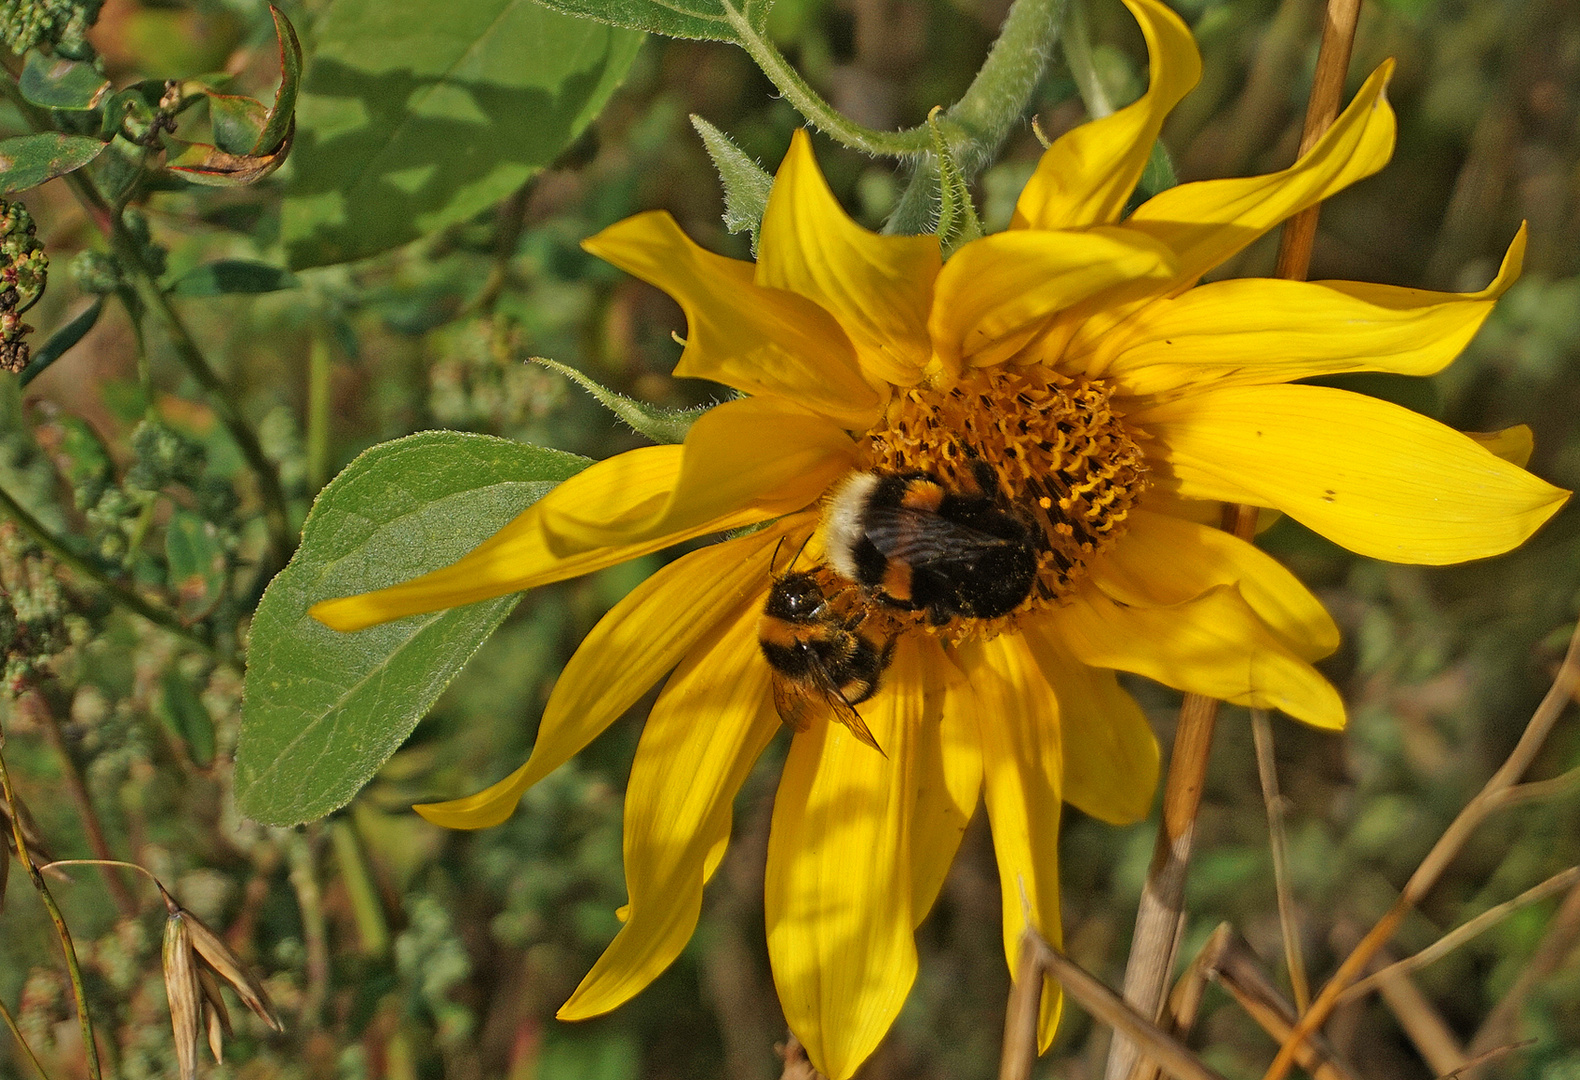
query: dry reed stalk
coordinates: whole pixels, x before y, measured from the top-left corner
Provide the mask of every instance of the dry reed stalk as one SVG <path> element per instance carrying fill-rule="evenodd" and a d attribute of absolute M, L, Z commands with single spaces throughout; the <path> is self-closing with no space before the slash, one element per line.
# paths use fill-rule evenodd
<path fill-rule="evenodd" d="M 1494 811 L 1522 800 L 1509 798 L 1526 786 L 1517 783 L 1539 751 L 1558 718 L 1580 685 L 1580 625 L 1578 623 L 1554 682 L 1533 715 L 1514 750 L 1484 786 L 1452 822 L 1409 879 L 1395 903 L 1346 958 L 1299 1021 L 1262 1080 L 1283 1080 L 1295 1062 L 1298 1046 L 1322 1026 L 1345 992 L 1394 934 L 1406 916 L 1430 890 L 1477 827 Z"/>
<path fill-rule="evenodd" d="M 1139 1045 L 1150 1060 L 1156 1062 L 1165 1074 L 1178 1080 L 1224 1080 L 1178 1040 L 1135 1011 L 1103 983 L 1028 929 L 1023 935 L 1016 987 L 1011 997 L 1005 1032 L 1017 1034 L 1017 1046 L 1030 1048 L 1029 1053 L 1006 1044 L 1004 1068 L 1025 1070 L 1021 1072 L 1001 1071 L 1000 1080 L 1017 1080 L 1028 1075 L 1035 1058 L 1036 1017 L 1040 1004 L 1042 977 L 1049 974 L 1060 982 L 1065 992 L 1091 1015 Z"/>
<path fill-rule="evenodd" d="M 1269 839 L 1282 938 L 1296 1015 L 1304 1013 L 1309 1006 L 1310 990 L 1301 947 L 1287 862 L 1287 844 L 1284 823 L 1284 802 L 1279 789 L 1270 719 L 1264 710 L 1251 710 L 1252 726 L 1258 769 L 1269 825 Z"/>
<path fill-rule="evenodd" d="M 1241 936 L 1232 934 L 1217 967 L 1215 977 L 1248 1015 L 1277 1042 L 1286 1038 L 1297 1018 L 1296 1010 L 1279 992 L 1261 966 L 1259 959 Z M 1358 1080 L 1355 1073 L 1338 1059 L 1333 1049 L 1321 1041 L 1313 1040 L 1302 1053 L 1300 1064 L 1315 1080 Z"/>

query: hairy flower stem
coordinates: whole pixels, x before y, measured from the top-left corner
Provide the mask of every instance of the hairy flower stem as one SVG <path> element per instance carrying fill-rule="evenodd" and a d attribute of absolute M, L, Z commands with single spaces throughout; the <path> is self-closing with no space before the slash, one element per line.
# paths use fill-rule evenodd
<path fill-rule="evenodd" d="M 83 1043 L 84 1056 L 90 1080 L 103 1080 L 91 1015 L 88 1010 L 84 981 L 69 929 L 37 866 L 33 863 L 28 851 L 20 814 L 4 759 L 0 753 L 0 794 L 8 805 L 17 857 L 30 878 L 53 922 L 61 942 L 78 1015 Z"/>
<path fill-rule="evenodd" d="M 1181 710 L 1164 799 L 1163 821 L 1139 908 L 1124 984 L 1124 999 L 1143 1016 L 1159 1018 L 1184 919 L 1184 889 L 1218 702 L 1187 694 Z M 1299 151 L 1304 154 L 1329 127 L 1337 115 L 1358 20 L 1360 0 L 1329 0 L 1317 65 Z M 1289 280 L 1304 280 L 1309 268 L 1319 207 L 1314 205 L 1287 221 L 1281 237 L 1276 275 Z M 1106 1080 L 1126 1080 L 1139 1061 L 1136 1046 L 1116 1031 L 1105 1075 Z M 1293 1062 L 1296 1046 L 1326 1018 L 1314 1004 L 1280 1054 L 1283 1070 L 1267 1079 L 1278 1080 Z M 1234 535 L 1249 541 L 1254 536 L 1255 508 L 1226 506 L 1225 518 L 1234 522 Z"/>

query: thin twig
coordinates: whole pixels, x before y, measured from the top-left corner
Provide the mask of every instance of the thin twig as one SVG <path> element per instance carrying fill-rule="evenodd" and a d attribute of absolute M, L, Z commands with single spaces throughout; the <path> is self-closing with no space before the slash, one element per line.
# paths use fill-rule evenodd
<path fill-rule="evenodd" d="M 1405 974 L 1431 963 L 1490 928 L 1517 910 L 1551 896 L 1580 882 L 1580 865 L 1562 871 L 1516 897 L 1495 906 L 1463 924 L 1421 951 L 1397 961 L 1358 981 L 1340 996 L 1340 1005 L 1346 1004 L 1367 994 L 1386 978 L 1396 974 Z"/>
<path fill-rule="evenodd" d="M 1580 682 L 1580 625 L 1578 623 L 1554 682 L 1533 715 L 1514 750 L 1477 795 L 1461 811 L 1414 872 L 1394 904 L 1361 941 L 1326 984 L 1264 1075 L 1264 1080 L 1283 1080 L 1294 1062 L 1297 1046 L 1325 1023 L 1343 993 L 1364 970 L 1377 951 L 1390 940 L 1406 916 L 1430 890 L 1472 834 L 1490 813 L 1506 804 L 1501 801 L 1502 795 L 1514 786 L 1533 761 Z"/>
<path fill-rule="evenodd" d="M 139 908 L 126 883 L 111 867 L 122 865 L 111 850 L 99 815 L 85 784 L 81 770 L 67 744 L 58 718 L 42 690 L 36 689 L 26 695 L 35 719 L 39 721 L 62 764 L 62 779 L 82 823 L 86 838 L 102 870 L 106 887 L 123 917 L 132 918 L 138 914 Z"/>
<path fill-rule="evenodd" d="M 1220 1075 L 1206 1066 L 1183 1044 L 1133 1009 L 1103 983 L 1029 929 L 1023 933 L 1022 941 L 1031 943 L 1036 964 L 1034 977 L 1021 982 L 1040 985 L 1042 973 L 1050 974 L 1060 982 L 1066 992 L 1094 1017 L 1141 1046 L 1148 1057 L 1159 1064 L 1165 1073 L 1182 1080 L 1224 1080 Z"/>
<path fill-rule="evenodd" d="M 1036 946 L 1028 932 L 1022 936 L 1014 981 L 1007 1006 L 999 1080 L 1030 1080 L 1037 1056 L 1039 1021 L 1043 982 Z"/>
<path fill-rule="evenodd" d="M 1567 896 L 1549 925 L 1546 933 L 1515 982 L 1478 1029 L 1469 1046 L 1469 1053 L 1479 1056 L 1513 1040 L 1519 1017 L 1531 994 L 1544 980 L 1563 967 L 1580 942 L 1580 888 L 1574 888 Z"/>
<path fill-rule="evenodd" d="M 32 1065 L 42 1080 L 49 1080 L 49 1077 L 19 1028 L 12 1014 L 0 999 L 0 1016 Z"/>
<path fill-rule="evenodd" d="M 1244 939 L 1235 933 L 1231 938 L 1215 970 L 1215 978 L 1231 995 L 1246 1013 L 1276 1041 L 1284 1040 L 1297 1018 L 1296 1010 L 1280 993 L 1262 968 L 1259 960 Z M 1353 1071 L 1338 1059 L 1332 1048 L 1318 1038 L 1302 1054 L 1300 1065 L 1316 1080 L 1357 1080 Z"/>
<path fill-rule="evenodd" d="M 1303 1014 L 1310 1005 L 1310 993 L 1289 877 L 1283 801 L 1279 787 L 1270 719 L 1264 710 L 1252 709 L 1251 714 L 1253 735 L 1259 775 L 1269 824 L 1269 840 L 1285 958 L 1291 984 L 1296 1015 Z"/>
<path fill-rule="evenodd" d="M 1378 985 L 1379 994 L 1405 1034 L 1435 1074 L 1453 1071 L 1463 1065 L 1466 1059 L 1465 1052 L 1457 1037 L 1433 1005 L 1407 975 L 1396 974 L 1385 977 Z M 1332 940 L 1337 951 L 1345 953 L 1361 939 L 1361 931 L 1347 920 L 1342 920 L 1333 927 Z M 1367 970 L 1378 973 L 1395 959 L 1384 949 L 1371 962 Z"/>
<path fill-rule="evenodd" d="M 75 1002 L 83 1042 L 84 1054 L 90 1080 L 103 1080 L 91 1015 L 88 1010 L 84 981 L 69 929 L 39 870 L 31 860 L 19 810 L 4 759 L 0 753 L 0 793 L 8 806 L 17 858 L 25 869 L 49 914 L 61 943 Z"/>
<path fill-rule="evenodd" d="M 1181 976 L 1170 993 L 1163 1021 L 1159 1025 L 1162 1030 L 1184 1042 L 1194 1027 L 1208 983 L 1216 976 L 1219 965 L 1234 936 L 1232 925 L 1223 921 L 1214 931 Z M 1139 1064 L 1132 1080 L 1158 1080 L 1159 1072 L 1157 1064 L 1149 1060 Z"/>
<path fill-rule="evenodd" d="M 1452 1071 L 1441 1076 L 1438 1080 L 1454 1080 L 1496 1059 L 1513 1052 L 1531 1047 L 1540 1041 L 1533 1037 L 1524 1040 L 1495 1047 L 1478 1055 Z"/>

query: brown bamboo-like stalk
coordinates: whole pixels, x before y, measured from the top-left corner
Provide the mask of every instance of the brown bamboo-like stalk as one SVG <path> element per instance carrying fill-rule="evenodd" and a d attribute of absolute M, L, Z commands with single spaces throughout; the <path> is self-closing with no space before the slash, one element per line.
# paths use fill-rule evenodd
<path fill-rule="evenodd" d="M 1287 862 L 1287 843 L 1284 822 L 1283 800 L 1279 788 L 1270 718 L 1264 710 L 1251 710 L 1252 726 L 1258 769 L 1269 825 L 1269 840 L 1283 943 L 1296 1014 L 1304 1013 L 1309 1006 L 1310 991 L 1299 935 Z"/>
<path fill-rule="evenodd" d="M 1218 967 L 1235 934 L 1232 925 L 1223 921 L 1212 933 L 1175 984 L 1169 996 L 1160 1029 L 1184 1042 L 1193 1029 L 1209 982 L 1217 976 Z M 1158 1080 L 1160 1073 L 1157 1064 L 1149 1060 L 1140 1063 L 1133 1080 Z"/>
<path fill-rule="evenodd" d="M 1264 1076 L 1264 1080 L 1283 1080 L 1295 1062 L 1298 1046 L 1320 1028 L 1338 1004 L 1343 992 L 1361 975 L 1378 951 L 1390 940 L 1408 914 L 1431 889 L 1477 827 L 1494 811 L 1511 804 L 1507 797 L 1537 755 L 1555 723 L 1580 686 L 1580 627 L 1578 623 L 1554 682 L 1529 721 L 1515 748 L 1478 794 L 1461 811 L 1414 872 L 1390 910 L 1373 927 L 1334 973 L 1293 1031 Z"/>
<path fill-rule="evenodd" d="M 1164 995 L 1184 918 L 1183 894 L 1218 703 L 1198 695 L 1187 695 L 1181 709 L 1164 795 L 1163 820 L 1138 911 L 1124 983 L 1124 999 L 1142 1015 L 1160 1019 Z M 1300 148 L 1303 154 L 1322 136 L 1337 115 L 1359 15 L 1360 0 L 1328 0 L 1323 33 Z M 1291 217 L 1282 232 L 1276 274 L 1285 279 L 1305 280 L 1315 237 L 1318 206 Z M 1105 1075 L 1107 1080 L 1127 1080 L 1140 1062 L 1134 1045 L 1116 1032 Z M 1254 533 L 1256 510 L 1248 507 L 1226 507 L 1226 518 L 1235 520 L 1235 535 L 1248 540 Z"/>

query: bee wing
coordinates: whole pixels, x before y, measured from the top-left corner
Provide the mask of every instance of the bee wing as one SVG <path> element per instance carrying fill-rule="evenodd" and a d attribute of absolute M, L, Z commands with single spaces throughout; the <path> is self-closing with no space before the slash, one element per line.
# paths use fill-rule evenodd
<path fill-rule="evenodd" d="M 884 557 L 916 567 L 922 567 L 945 562 L 958 562 L 980 549 L 1004 547 L 1009 541 L 951 521 L 935 513 L 903 507 L 870 507 L 864 521 L 866 536 Z"/>
<path fill-rule="evenodd" d="M 887 757 L 867 726 L 855 709 L 834 684 L 821 664 L 815 662 L 810 684 L 776 675 L 771 681 L 774 703 L 782 721 L 798 732 L 807 730 L 814 713 L 825 707 L 833 712 L 833 718 L 848 728 L 857 739 Z"/>
<path fill-rule="evenodd" d="M 771 680 L 774 704 L 782 721 L 796 731 L 806 731 L 809 725 L 815 700 L 802 685 L 775 673 Z"/>
<path fill-rule="evenodd" d="M 871 747 L 886 758 L 887 756 L 860 715 L 835 684 L 821 664 L 814 661 L 814 677 L 825 701 L 832 711 L 836 720 L 845 726 L 861 742 Z"/>

